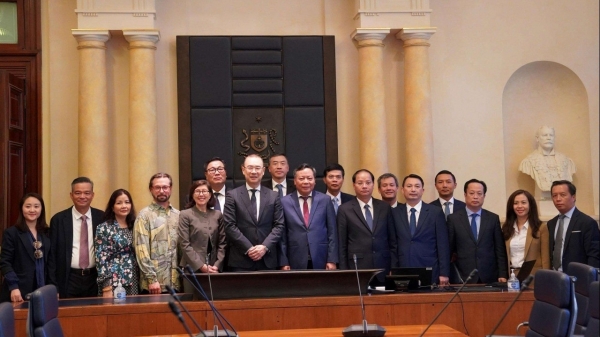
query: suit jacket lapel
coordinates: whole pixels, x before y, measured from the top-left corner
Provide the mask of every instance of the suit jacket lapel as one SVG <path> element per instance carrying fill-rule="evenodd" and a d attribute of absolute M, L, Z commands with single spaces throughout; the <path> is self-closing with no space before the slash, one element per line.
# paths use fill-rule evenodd
<path fill-rule="evenodd" d="M 246 208 L 250 218 L 251 218 L 255 225 L 256 223 L 257 225 L 257 218 L 251 215 L 256 211 L 254 210 L 253 212 L 252 208 L 249 194 L 248 190 L 244 187 L 239 189 L 239 196 L 240 198 L 243 202 Z M 263 199 L 261 194 L 261 201 Z"/>
<path fill-rule="evenodd" d="M 300 204 L 298 196 L 296 193 L 292 193 L 292 195 L 291 197 L 293 201 L 292 203 L 295 211 L 302 223 L 304 222 L 304 220 L 302 212 L 300 208 Z"/>
<path fill-rule="evenodd" d="M 532 229 L 530 224 L 528 224 L 528 226 L 526 238 L 524 256 L 524 262 L 527 261 L 526 258 L 528 254 L 533 238 L 532 235 Z M 510 259 L 510 255 L 507 257 Z M 538 232 L 538 235 L 542 235 L 540 234 Z M 510 260 L 509 262 L 510 265 Z"/>
<path fill-rule="evenodd" d="M 410 230 L 408 217 L 407 212 L 407 208 L 405 204 L 398 204 L 399 213 L 400 217 L 400 222 L 399 226 L 404 230 L 410 233 Z"/>
<path fill-rule="evenodd" d="M 469 233 L 470 238 L 472 239 L 475 244 L 477 244 L 477 240 L 474 236 L 471 229 L 469 216 L 467 212 L 465 210 L 465 216 L 463 219 L 463 221 L 461 221 L 465 230 Z M 481 224 L 483 224 L 483 219 L 481 219 Z M 482 227 L 480 225 L 480 232 Z"/>
<path fill-rule="evenodd" d="M 417 227 L 415 232 L 415 236 L 423 230 L 422 228 L 426 222 L 427 217 L 429 213 L 427 212 L 430 210 L 424 207 L 423 206 L 425 205 L 422 205 L 421 209 L 417 223 Z"/>
<path fill-rule="evenodd" d="M 480 225 L 478 233 L 478 234 L 477 242 L 478 244 L 482 237 L 482 233 L 483 233 L 488 230 L 488 214 L 482 210 L 481 213 Z"/>
<path fill-rule="evenodd" d="M 19 235 L 21 243 L 24 245 L 25 249 L 28 253 L 28 256 L 34 261 L 35 261 L 34 252 L 33 246 L 30 240 L 30 235 L 29 231 L 25 232 L 20 232 L 19 230 Z"/>
<path fill-rule="evenodd" d="M 73 219 L 72 206 L 69 211 L 64 214 L 65 218 L 62 222 L 66 224 L 66 228 L 64 228 L 64 236 L 65 242 L 64 242 L 66 254 L 66 265 L 70 269 L 72 258 L 72 254 L 71 254 L 73 243 Z"/>
<path fill-rule="evenodd" d="M 359 204 L 358 201 L 359 200 L 355 200 L 351 201 L 353 203 L 352 206 L 353 209 L 356 214 L 356 215 L 360 220 L 363 225 L 369 230 L 370 230 L 368 224 L 367 224 Z"/>
<path fill-rule="evenodd" d="M 267 204 L 268 195 L 268 191 L 266 189 L 262 188 L 261 187 L 260 194 L 260 202 L 258 218 L 257 224 L 263 216 L 264 210 Z"/>
<path fill-rule="evenodd" d="M 376 209 L 376 203 L 373 203 L 373 227 L 372 231 L 375 232 L 377 228 L 378 221 L 380 216 L 380 214 L 383 210 L 378 207 L 378 205 Z"/>
<path fill-rule="evenodd" d="M 566 235 L 564 241 L 563 251 L 565 251 L 568 249 L 568 245 L 572 231 L 576 223 L 578 216 L 579 211 L 576 208 L 573 212 L 567 228 Z"/>
<path fill-rule="evenodd" d="M 314 212 L 317 210 L 318 204 L 324 200 L 323 198 L 317 198 L 317 196 L 315 192 L 313 190 L 312 197 L 312 204 L 310 208 L 309 217 L 309 226 L 307 227 L 310 227 L 311 222 L 312 224 L 313 216 Z M 328 198 L 327 198 L 327 199 L 331 200 Z"/>

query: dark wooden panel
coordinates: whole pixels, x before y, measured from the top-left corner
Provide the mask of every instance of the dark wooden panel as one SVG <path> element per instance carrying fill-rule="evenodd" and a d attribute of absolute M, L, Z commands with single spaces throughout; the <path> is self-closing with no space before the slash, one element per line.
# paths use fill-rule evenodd
<path fill-rule="evenodd" d="M 190 43 L 189 47 L 190 55 L 189 59 L 191 79 L 190 87 L 191 95 L 191 107 L 227 107 L 231 106 L 231 51 L 230 38 L 226 37 L 190 37 Z"/>
<path fill-rule="evenodd" d="M 283 37 L 283 44 L 284 62 L 283 60 L 285 103 L 286 106 L 321 106 L 324 104 L 323 83 L 323 52 L 322 37 Z"/>
<path fill-rule="evenodd" d="M 257 36 L 239 36 L 237 37 L 232 37 L 232 49 L 241 50 L 281 50 L 281 37 Z"/>
<path fill-rule="evenodd" d="M 281 64 L 281 51 L 267 50 L 233 50 L 232 53 L 232 63 L 235 64 L 241 63 L 248 64 Z"/>
<path fill-rule="evenodd" d="M 319 107 L 296 107 L 285 109 L 285 125 L 286 151 L 291 170 L 296 166 L 303 163 L 307 163 L 315 167 L 317 172 L 317 177 L 322 177 L 323 170 L 327 166 L 325 148 L 325 118 L 323 108 Z"/>
<path fill-rule="evenodd" d="M 190 84 L 189 37 L 185 36 L 177 36 L 176 40 L 177 60 L 177 80 L 178 102 L 178 138 L 179 170 L 179 203 L 181 207 L 186 204 L 188 187 L 191 185 L 193 173 L 192 168 L 191 115 Z"/>
<path fill-rule="evenodd" d="M 338 149 L 337 126 L 337 106 L 336 83 L 335 43 L 335 39 L 334 36 L 323 36 L 323 54 L 324 88 L 324 100 L 326 131 L 326 149 L 327 163 L 329 164 L 338 162 Z"/>
<path fill-rule="evenodd" d="M 230 108 L 224 108 L 220 109 L 194 109 L 191 113 L 191 141 L 192 147 L 191 151 L 192 155 L 192 180 L 205 179 L 204 162 L 216 156 L 221 157 L 225 162 L 227 168 L 233 167 L 233 156 L 231 152 L 233 139 L 231 130 L 232 120 L 232 112 Z M 230 168 L 227 173 L 231 179 Z"/>

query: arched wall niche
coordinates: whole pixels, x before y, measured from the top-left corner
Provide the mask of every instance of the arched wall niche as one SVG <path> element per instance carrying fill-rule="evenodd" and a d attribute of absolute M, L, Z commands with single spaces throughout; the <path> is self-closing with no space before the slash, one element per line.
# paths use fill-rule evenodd
<path fill-rule="evenodd" d="M 564 153 L 574 161 L 577 169 L 573 182 L 577 187 L 577 207 L 585 213 L 594 215 L 591 160 L 588 96 L 582 81 L 572 70 L 561 64 L 548 61 L 536 61 L 525 65 L 516 70 L 506 83 L 503 93 L 503 121 L 505 168 L 507 196 L 517 189 L 524 189 L 534 194 L 535 182 L 531 177 L 518 171 L 519 164 L 526 156 L 537 148 L 535 137 L 537 129 L 544 125 L 555 127 L 555 150 Z M 541 214 L 545 221 L 558 213 L 554 208 L 552 214 Z"/>

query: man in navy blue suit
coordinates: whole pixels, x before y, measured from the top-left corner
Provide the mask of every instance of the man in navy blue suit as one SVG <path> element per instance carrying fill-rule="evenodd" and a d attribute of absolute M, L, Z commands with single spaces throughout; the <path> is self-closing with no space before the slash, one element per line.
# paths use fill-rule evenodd
<path fill-rule="evenodd" d="M 438 192 L 439 197 L 430 203 L 431 204 L 442 208 L 444 212 L 446 218 L 451 214 L 457 211 L 465 208 L 465 203 L 461 201 L 454 198 L 453 193 L 457 186 L 456 179 L 453 173 L 447 170 L 443 170 L 438 172 L 435 178 L 435 186 Z"/>
<path fill-rule="evenodd" d="M 404 178 L 402 185 L 402 192 L 406 200 L 406 204 L 399 203 L 397 207 L 391 209 L 395 224 L 398 247 L 398 261 L 400 267 L 432 267 L 432 283 L 438 283 L 443 286 L 449 284 L 450 260 L 450 254 L 446 222 L 441 208 L 421 202 L 424 189 L 424 183 L 421 177 L 415 174 L 410 174 Z"/>
<path fill-rule="evenodd" d="M 344 181 L 345 172 L 343 167 L 339 164 L 335 163 L 328 166 L 324 169 L 324 176 L 323 180 L 327 188 L 325 192 L 331 198 L 336 214 L 338 209 L 341 204 L 345 203 L 354 199 L 354 196 L 340 191 Z"/>
<path fill-rule="evenodd" d="M 285 220 L 285 229 L 280 242 L 279 264 L 283 270 L 298 269 L 323 269 L 332 270 L 337 268 L 338 256 L 337 229 L 334 208 L 330 198 L 324 194 L 314 190 L 316 173 L 315 168 L 307 164 L 302 164 L 293 171 L 295 191 L 281 199 Z"/>
<path fill-rule="evenodd" d="M 500 224 L 499 216 L 482 208 L 487 190 L 485 182 L 475 179 L 471 179 L 464 184 L 466 208 L 448 216 L 449 243 L 451 251 L 456 254 L 457 259 L 455 263 L 462 281 L 466 279 L 473 269 L 478 269 L 478 273 L 469 283 L 483 283 L 506 282 L 508 277 L 508 266 L 506 250 Z"/>

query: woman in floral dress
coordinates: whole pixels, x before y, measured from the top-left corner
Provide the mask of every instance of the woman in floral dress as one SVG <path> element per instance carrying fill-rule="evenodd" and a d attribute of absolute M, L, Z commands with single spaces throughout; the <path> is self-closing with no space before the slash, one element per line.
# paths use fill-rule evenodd
<path fill-rule="evenodd" d="M 123 189 L 118 189 L 112 193 L 106 208 L 104 222 L 97 227 L 95 239 L 96 263 L 98 272 L 97 283 L 102 297 L 113 297 L 113 290 L 121 283 L 127 295 L 137 295 L 139 291 L 139 273 L 135 253 L 132 230 L 136 216 L 133 201 L 129 192 Z"/>

